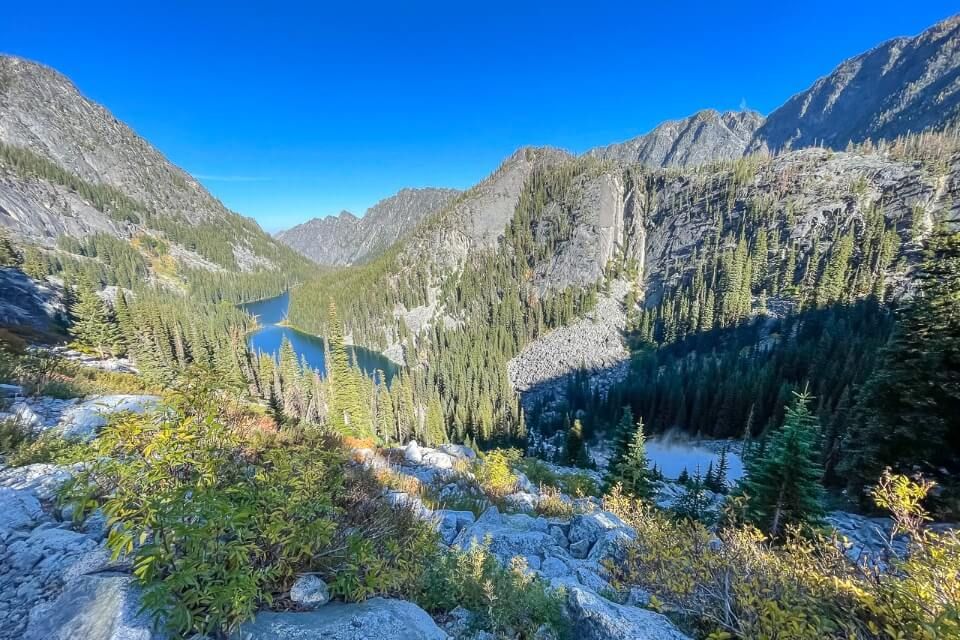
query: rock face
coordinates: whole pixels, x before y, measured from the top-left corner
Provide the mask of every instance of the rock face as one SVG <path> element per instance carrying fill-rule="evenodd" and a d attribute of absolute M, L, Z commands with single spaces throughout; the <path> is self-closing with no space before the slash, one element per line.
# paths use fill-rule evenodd
<path fill-rule="evenodd" d="M 322 638 L 332 640 L 445 640 L 449 637 L 435 623 L 426 612 L 410 602 L 391 599 L 373 598 L 361 603 L 350 604 L 336 603 L 330 604 L 315 612 L 295 613 L 259 613 L 254 620 L 243 625 L 233 637 L 234 640 L 306 640 L 314 638 Z"/>
<path fill-rule="evenodd" d="M 255 223 L 228 210 L 195 179 L 177 167 L 103 107 L 85 98 L 65 76 L 43 65 L 12 56 L 0 54 L 0 226 L 10 228 L 15 236 L 52 249 L 61 235 L 79 238 L 99 232 L 125 239 L 144 233 L 166 237 L 170 256 L 188 266 L 213 269 L 221 267 L 243 271 L 274 267 L 278 258 L 293 257 L 292 253 L 258 228 Z M 119 211 L 101 203 L 74 184 L 78 179 L 91 188 L 111 188 L 134 204 L 128 207 L 150 212 L 166 222 L 186 225 L 216 225 L 233 246 L 233 256 L 221 256 L 219 267 L 177 243 L 141 216 Z M 68 178 L 37 175 L 18 166 L 10 153 L 18 149 L 31 153 L 31 165 L 47 162 L 68 174 Z M 104 199 L 117 200 L 114 192 Z"/>
<path fill-rule="evenodd" d="M 590 150 L 587 155 L 628 165 L 637 164 L 653 167 L 671 167 L 694 166 L 714 161 L 738 158 L 744 154 L 764 120 L 763 116 L 753 111 L 719 112 L 708 108 L 684 119 L 664 122 L 646 134 L 627 141 Z"/>
<path fill-rule="evenodd" d="M 48 283 L 40 283 L 28 277 L 22 272 L 16 269 L 0 267 L 0 325 L 17 326 L 25 326 L 42 332 L 61 331 L 66 319 L 66 310 L 62 302 L 62 297 L 59 289 Z"/>
<path fill-rule="evenodd" d="M 67 439 L 88 440 L 94 437 L 101 427 L 107 424 L 111 415 L 127 412 L 142 414 L 155 408 L 159 401 L 158 396 L 118 394 L 92 397 L 85 400 L 42 397 L 23 398 L 10 406 L 9 411 L 0 411 L 0 419 L 11 418 L 32 429 L 36 432 L 54 430 Z"/>
<path fill-rule="evenodd" d="M 757 131 L 751 149 L 766 147 L 772 150 L 810 146 L 818 144 L 841 150 L 851 141 L 890 139 L 906 134 L 944 126 L 956 122 L 960 111 L 960 16 L 954 16 L 937 24 L 915 37 L 903 37 L 890 40 L 867 52 L 843 62 L 830 74 L 818 80 L 808 89 L 794 96 L 771 114 Z"/>
<path fill-rule="evenodd" d="M 377 203 L 359 218 L 344 210 L 339 215 L 313 219 L 277 234 L 276 238 L 320 265 L 343 266 L 365 261 L 377 255 L 414 229 L 419 222 L 443 208 L 459 194 L 458 190 L 433 188 L 411 189 L 407 188 Z"/>

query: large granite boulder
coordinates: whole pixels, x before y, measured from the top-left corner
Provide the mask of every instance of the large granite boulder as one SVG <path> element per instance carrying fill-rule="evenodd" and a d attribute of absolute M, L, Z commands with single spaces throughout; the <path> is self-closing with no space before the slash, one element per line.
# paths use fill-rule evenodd
<path fill-rule="evenodd" d="M 47 604 L 40 605 L 31 610 L 28 626 L 22 640 L 160 640 L 167 636 L 155 630 L 148 616 L 139 612 L 141 604 L 138 590 L 130 576 L 100 574 L 82 576 L 70 583 L 57 599 Z"/>
<path fill-rule="evenodd" d="M 615 604 L 593 593 L 574 587 L 568 590 L 567 611 L 572 626 L 573 636 L 581 640 L 684 640 L 690 640 L 688 636 L 680 632 L 669 619 L 662 615 L 651 611 L 631 606 Z"/>
<path fill-rule="evenodd" d="M 231 639 L 235 640 L 447 640 L 447 634 L 441 630 L 426 612 L 410 602 L 392 599 L 374 598 L 361 603 L 331 603 L 316 611 L 297 613 L 262 612 L 251 621 L 242 625 Z"/>

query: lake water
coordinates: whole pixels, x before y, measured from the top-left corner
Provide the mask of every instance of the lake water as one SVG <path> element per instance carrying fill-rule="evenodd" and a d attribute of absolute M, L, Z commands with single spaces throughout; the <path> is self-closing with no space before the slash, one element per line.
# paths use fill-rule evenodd
<path fill-rule="evenodd" d="M 719 450 L 712 446 L 708 448 L 695 443 L 677 439 L 653 439 L 646 441 L 646 452 L 651 464 L 656 464 L 666 478 L 676 479 L 686 467 L 690 477 L 694 476 L 699 465 L 701 474 L 705 476 L 711 461 L 716 469 L 719 457 Z M 732 451 L 727 451 L 728 470 L 727 477 L 728 482 L 734 482 L 742 478 L 744 471 L 740 456 Z"/>
<path fill-rule="evenodd" d="M 283 338 L 288 339 L 299 358 L 305 358 L 309 366 L 317 370 L 322 374 L 325 372 L 324 342 L 322 338 L 301 332 L 289 327 L 278 325 L 286 318 L 289 305 L 289 292 L 276 297 L 240 305 L 240 307 L 252 315 L 256 316 L 261 327 L 250 335 L 249 346 L 254 353 L 261 352 L 276 355 L 279 351 Z M 363 348 L 364 347 L 347 347 L 349 355 L 358 366 L 369 375 L 378 370 L 383 371 L 389 381 L 398 370 L 398 366 L 378 352 Z"/>

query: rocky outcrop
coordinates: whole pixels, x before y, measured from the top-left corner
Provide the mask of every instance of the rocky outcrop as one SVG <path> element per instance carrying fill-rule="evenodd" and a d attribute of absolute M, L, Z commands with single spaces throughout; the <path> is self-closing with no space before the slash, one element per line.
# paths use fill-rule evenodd
<path fill-rule="evenodd" d="M 313 219 L 277 234 L 276 238 L 320 265 L 342 266 L 369 260 L 412 231 L 421 221 L 439 211 L 459 194 L 458 190 L 429 188 L 413 189 L 407 188 L 369 208 L 360 219 L 347 211 L 342 211 L 339 215 Z"/>
<path fill-rule="evenodd" d="M 85 400 L 77 399 L 59 399 L 42 396 L 23 398 L 12 404 L 7 411 L 0 411 L 0 419 L 10 418 L 31 429 L 36 433 L 51 430 L 68 439 L 83 440 L 92 439 L 102 426 L 107 424 L 112 415 L 127 412 L 142 414 L 155 408 L 159 401 L 158 396 L 118 394 L 92 397 Z"/>
<path fill-rule="evenodd" d="M 27 327 L 33 330 L 42 332 L 61 331 L 66 321 L 66 310 L 62 301 L 61 290 L 51 283 L 38 282 L 28 277 L 18 269 L 0 267 L 0 325 L 11 327 Z"/>
<path fill-rule="evenodd" d="M 682 633 L 663 615 L 641 608 L 613 603 L 583 589 L 574 588 L 569 591 L 567 606 L 575 637 L 582 640 L 609 640 L 615 638 L 629 638 L 633 640 L 690 640 L 688 636 Z"/>
<path fill-rule="evenodd" d="M 915 37 L 895 38 L 844 62 L 828 75 L 818 80 L 808 89 L 794 96 L 771 114 L 756 132 L 751 149 L 767 148 L 774 150 L 820 145 L 841 150 L 851 141 L 890 139 L 910 133 L 940 128 L 958 121 L 960 114 L 960 16 L 954 16 L 937 24 Z"/>
<path fill-rule="evenodd" d="M 427 613 L 412 603 L 400 600 L 380 598 L 373 598 L 360 603 L 332 603 L 316 611 L 300 613 L 261 612 L 251 621 L 242 625 L 232 637 L 233 640 L 306 640 L 312 638 L 323 638 L 331 640 L 445 640 L 449 637 L 436 624 Z"/>
<path fill-rule="evenodd" d="M 148 615 L 140 611 L 142 605 L 139 591 L 131 576 L 119 574 L 84 575 L 69 583 L 60 595 L 50 603 L 34 607 L 30 613 L 29 624 L 23 638 L 27 640 L 109 640 L 163 640 L 167 635 L 156 630 Z"/>
<path fill-rule="evenodd" d="M 664 122 L 648 133 L 627 141 L 590 150 L 586 154 L 602 159 L 615 161 L 626 165 L 637 164 L 652 167 L 685 167 L 741 157 L 747 149 L 757 130 L 764 122 L 763 116 L 755 111 L 719 112 L 710 108 L 683 119 Z"/>

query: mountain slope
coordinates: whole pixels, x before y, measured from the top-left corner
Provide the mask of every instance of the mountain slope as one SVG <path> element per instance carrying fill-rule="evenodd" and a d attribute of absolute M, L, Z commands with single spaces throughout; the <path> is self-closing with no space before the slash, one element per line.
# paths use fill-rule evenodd
<path fill-rule="evenodd" d="M 407 234 L 424 218 L 438 211 L 460 192 L 453 189 L 422 188 L 418 189 L 405 189 L 373 206 L 360 219 L 345 210 L 338 215 L 314 219 L 277 234 L 276 238 L 321 265 L 343 266 L 369 260 Z"/>
<path fill-rule="evenodd" d="M 669 167 L 692 166 L 714 161 L 741 157 L 764 120 L 761 114 L 751 111 L 727 112 L 721 113 L 709 108 L 684 119 L 664 122 L 646 134 L 627 141 L 590 150 L 587 155 L 628 164 L 638 164 L 654 167 Z"/>
<path fill-rule="evenodd" d="M 0 56 L 0 223 L 22 241 L 53 251 L 59 238 L 111 237 L 126 241 L 149 235 L 149 246 L 165 246 L 164 254 L 182 268 L 197 268 L 209 271 L 249 272 L 305 269 L 307 262 L 263 232 L 255 222 L 231 212 L 191 176 L 165 159 L 158 151 L 101 106 L 84 97 L 66 77 L 46 66 L 11 56 Z"/>
<path fill-rule="evenodd" d="M 830 74 L 818 80 L 808 89 L 794 96 L 770 115 L 757 132 L 751 148 L 776 150 L 821 145 L 840 150 L 851 141 L 855 143 L 867 140 L 891 139 L 913 132 L 942 127 L 956 121 L 960 111 L 960 16 L 954 16 L 937 24 L 915 37 L 903 37 L 890 40 L 867 52 L 843 62 Z"/>

